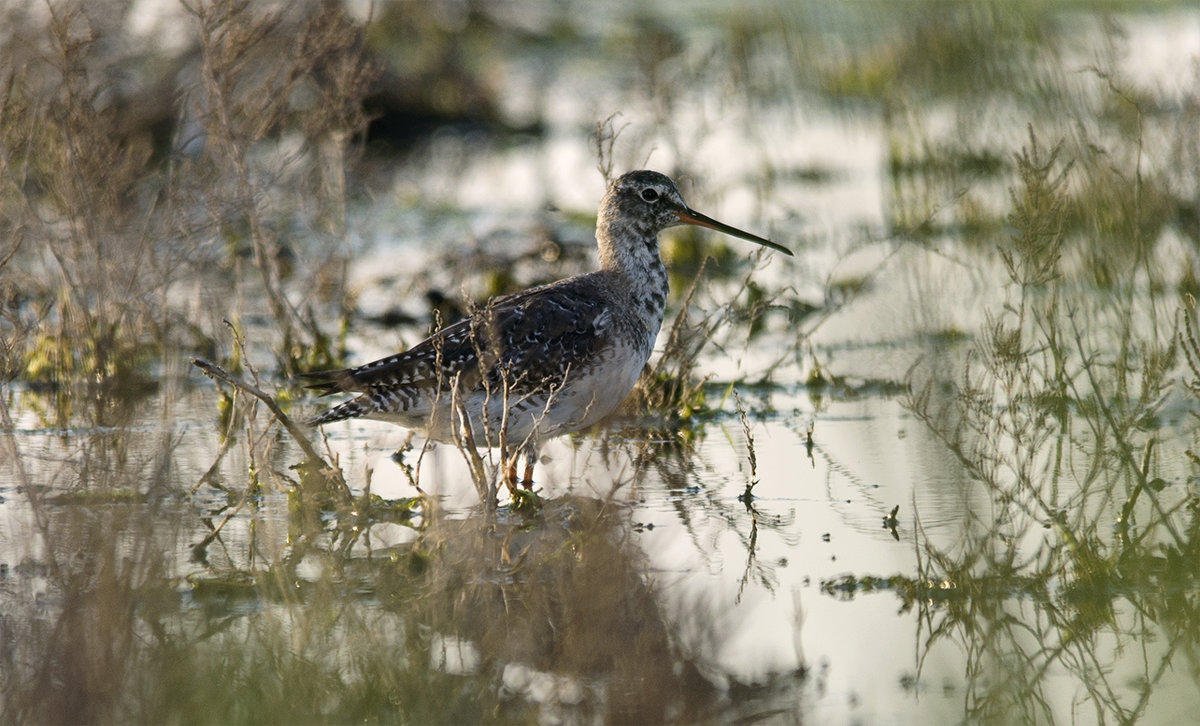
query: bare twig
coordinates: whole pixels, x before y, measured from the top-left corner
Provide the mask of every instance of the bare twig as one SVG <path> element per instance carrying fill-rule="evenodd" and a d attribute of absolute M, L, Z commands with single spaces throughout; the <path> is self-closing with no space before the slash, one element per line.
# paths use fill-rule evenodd
<path fill-rule="evenodd" d="M 294 438 L 312 464 L 324 465 L 326 463 L 308 440 L 306 431 L 297 424 L 280 409 L 274 398 L 257 387 L 232 375 L 219 366 L 199 358 L 193 358 L 192 363 L 208 376 L 215 380 L 222 381 L 261 400 Z"/>

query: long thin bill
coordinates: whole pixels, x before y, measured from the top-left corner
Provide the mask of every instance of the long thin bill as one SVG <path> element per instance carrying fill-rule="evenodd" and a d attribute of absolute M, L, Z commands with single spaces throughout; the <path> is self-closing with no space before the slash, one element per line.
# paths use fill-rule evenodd
<path fill-rule="evenodd" d="M 713 219 L 686 207 L 682 210 L 676 212 L 679 222 L 704 227 L 759 244 L 786 254 L 790 256 L 794 256 L 791 250 L 784 246 L 766 239 L 738 229 Z"/>

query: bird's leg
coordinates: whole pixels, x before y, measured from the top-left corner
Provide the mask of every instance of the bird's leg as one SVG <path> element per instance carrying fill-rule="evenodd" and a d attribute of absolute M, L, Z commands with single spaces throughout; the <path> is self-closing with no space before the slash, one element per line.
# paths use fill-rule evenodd
<path fill-rule="evenodd" d="M 503 457 L 505 470 L 504 478 L 504 482 L 510 493 L 515 496 L 517 485 L 517 469 L 516 464 L 519 456 L 519 452 L 515 452 L 510 456 Z"/>
<path fill-rule="evenodd" d="M 525 465 L 524 474 L 521 483 L 524 488 L 528 490 L 532 490 L 533 484 L 533 472 L 536 461 L 537 453 L 536 449 L 532 447 L 525 448 Z M 514 463 L 517 458 L 514 456 Z"/>

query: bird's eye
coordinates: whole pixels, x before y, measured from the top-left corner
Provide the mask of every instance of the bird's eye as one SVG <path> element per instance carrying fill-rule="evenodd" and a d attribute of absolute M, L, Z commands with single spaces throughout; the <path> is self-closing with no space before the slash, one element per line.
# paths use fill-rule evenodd
<path fill-rule="evenodd" d="M 647 202 L 656 202 L 659 198 L 659 192 L 653 188 L 646 188 L 642 190 L 640 195 L 643 200 Z"/>

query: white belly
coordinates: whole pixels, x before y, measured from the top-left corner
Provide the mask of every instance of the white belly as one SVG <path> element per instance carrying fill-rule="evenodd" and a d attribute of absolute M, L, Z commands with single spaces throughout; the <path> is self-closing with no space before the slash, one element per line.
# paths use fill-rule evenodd
<path fill-rule="evenodd" d="M 601 353 L 591 365 L 576 375 L 569 373 L 563 385 L 548 395 L 544 391 L 523 397 L 513 394 L 506 397 L 503 391 L 486 392 L 474 391 L 468 394 L 459 412 L 451 405 L 449 391 L 437 402 L 430 401 L 427 415 L 419 422 L 413 415 L 398 423 L 423 430 L 433 440 L 457 444 L 463 413 L 469 419 L 474 442 L 477 446 L 534 447 L 542 440 L 586 428 L 613 412 L 623 401 L 635 385 L 648 357 L 632 346 L 616 346 Z"/>

